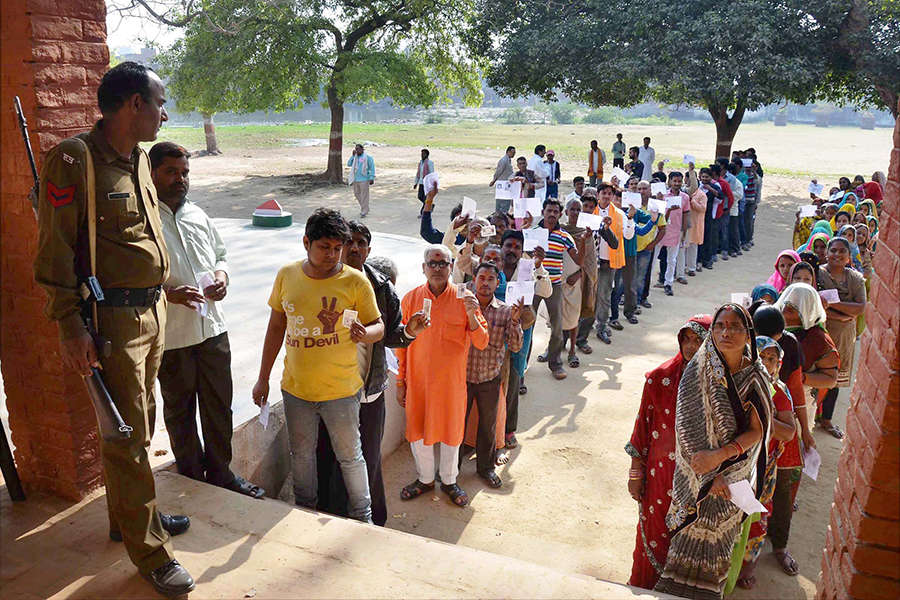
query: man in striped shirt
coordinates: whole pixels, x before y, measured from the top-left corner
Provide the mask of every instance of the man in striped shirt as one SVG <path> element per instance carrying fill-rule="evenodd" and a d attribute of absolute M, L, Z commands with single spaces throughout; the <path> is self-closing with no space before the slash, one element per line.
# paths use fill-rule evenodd
<path fill-rule="evenodd" d="M 536 314 L 542 300 L 546 303 L 551 325 L 551 336 L 546 354 L 548 365 L 555 378 L 559 380 L 566 378 L 567 374 L 563 368 L 560 357 L 564 344 L 562 325 L 562 287 L 563 255 L 567 252 L 580 267 L 582 261 L 575 240 L 569 233 L 559 227 L 559 219 L 562 213 L 562 206 L 556 198 L 550 198 L 544 201 L 542 226 L 549 231 L 547 249 L 539 248 L 535 251 L 536 256 L 544 255 L 540 263 L 548 272 L 553 291 L 549 298 L 534 297 L 533 308 Z"/>

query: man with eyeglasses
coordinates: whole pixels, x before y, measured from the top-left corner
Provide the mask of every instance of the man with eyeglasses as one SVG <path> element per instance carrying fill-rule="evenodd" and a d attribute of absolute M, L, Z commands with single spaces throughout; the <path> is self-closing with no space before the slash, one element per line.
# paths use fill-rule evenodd
<path fill-rule="evenodd" d="M 466 290 L 459 296 L 457 287 L 449 282 L 451 262 L 449 250 L 444 245 L 430 245 L 424 252 L 423 270 L 428 282 L 406 293 L 400 305 L 404 318 L 422 310 L 431 322 L 407 348 L 398 348 L 397 401 L 406 411 L 406 437 L 410 444 L 419 477 L 400 492 L 402 500 L 411 500 L 433 489 L 435 476 L 434 444 L 440 443 L 440 464 L 441 490 L 447 494 L 455 505 L 462 507 L 468 504 L 468 496 L 457 484 L 459 447 L 463 441 L 467 398 L 466 373 L 469 344 L 482 351 L 486 348 L 489 340 L 488 327 L 475 295 Z"/>

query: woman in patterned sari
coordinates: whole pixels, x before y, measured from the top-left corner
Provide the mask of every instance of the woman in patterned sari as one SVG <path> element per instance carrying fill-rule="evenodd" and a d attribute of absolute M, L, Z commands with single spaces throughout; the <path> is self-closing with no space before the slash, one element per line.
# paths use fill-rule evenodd
<path fill-rule="evenodd" d="M 631 438 L 625 449 L 632 458 L 628 484 L 629 493 L 639 504 L 639 517 L 630 585 L 652 590 L 658 580 L 668 552 L 669 540 L 665 518 L 669 507 L 672 482 L 675 465 L 675 424 L 676 400 L 682 373 L 706 338 L 712 319 L 712 315 L 695 315 L 678 332 L 679 353 L 647 374 L 640 406 Z"/>
<path fill-rule="evenodd" d="M 671 503 L 666 520 L 669 527 L 671 541 L 665 567 L 654 590 L 687 598 L 718 599 L 722 597 L 736 540 L 745 515 L 730 499 L 729 484 L 749 479 L 758 498 L 766 475 L 766 452 L 759 449 L 767 447 L 772 414 L 767 374 L 758 359 L 753 324 L 746 310 L 738 304 L 728 303 L 719 308 L 715 314 L 710 335 L 685 370 L 680 383 L 676 407 L 676 460 Z"/>

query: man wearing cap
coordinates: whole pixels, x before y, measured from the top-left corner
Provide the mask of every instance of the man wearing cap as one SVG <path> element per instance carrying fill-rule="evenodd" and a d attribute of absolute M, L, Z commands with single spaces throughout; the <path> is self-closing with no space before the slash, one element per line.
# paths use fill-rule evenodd
<path fill-rule="evenodd" d="M 547 173 L 547 198 L 558 198 L 558 187 L 560 180 L 560 167 L 559 163 L 555 161 L 555 151 L 551 149 L 546 152 L 544 166 Z"/>

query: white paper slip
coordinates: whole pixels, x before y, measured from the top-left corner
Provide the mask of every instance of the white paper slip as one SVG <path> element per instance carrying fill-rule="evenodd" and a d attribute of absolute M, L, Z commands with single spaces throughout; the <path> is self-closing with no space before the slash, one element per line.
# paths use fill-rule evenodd
<path fill-rule="evenodd" d="M 835 303 L 839 303 L 840 299 L 839 294 L 837 289 L 828 289 L 819 291 L 820 297 L 830 304 Z"/>
<path fill-rule="evenodd" d="M 747 308 L 751 305 L 752 301 L 750 294 L 744 293 L 731 293 L 731 303 L 739 304 Z"/>
<path fill-rule="evenodd" d="M 694 156 L 689 154 L 685 154 L 683 157 L 683 162 L 686 164 L 695 164 L 696 166 L 696 160 Z"/>
<path fill-rule="evenodd" d="M 524 219 L 527 215 L 528 203 L 528 198 L 519 198 L 517 197 L 513 199 L 513 214 L 514 218 L 520 218 Z"/>
<path fill-rule="evenodd" d="M 399 373 L 399 365 L 398 360 L 391 349 L 385 346 L 385 357 L 387 369 L 395 375 Z"/>
<path fill-rule="evenodd" d="M 619 187 L 624 187 L 627 183 L 630 178 L 630 175 L 620 167 L 615 167 L 611 173 L 611 177 L 615 177 L 618 181 Z"/>
<path fill-rule="evenodd" d="M 536 247 L 540 247 L 546 251 L 548 246 L 549 236 L 549 230 L 542 227 L 535 229 L 527 229 L 523 230 L 524 240 L 524 251 L 529 252 L 533 251 Z"/>
<path fill-rule="evenodd" d="M 543 199 L 537 196 L 530 198 L 526 198 L 527 205 L 527 209 L 528 213 L 530 213 L 532 217 L 537 218 L 542 214 L 543 208 Z"/>
<path fill-rule="evenodd" d="M 830 196 L 829 198 L 831 202 L 836 202 L 840 201 L 843 197 L 845 193 L 839 190 Z"/>
<path fill-rule="evenodd" d="M 638 210 L 642 208 L 642 197 L 640 193 L 636 192 L 632 192 L 624 191 L 622 194 L 622 209 L 627 211 L 628 207 L 633 206 Z"/>
<path fill-rule="evenodd" d="M 666 196 L 664 199 L 666 203 L 666 208 L 682 208 L 682 200 L 681 196 Z"/>
<path fill-rule="evenodd" d="M 812 182 L 808 186 L 808 192 L 817 196 L 821 194 L 824 190 L 824 185 Z"/>
<path fill-rule="evenodd" d="M 534 263 L 532 258 L 520 258 L 518 265 L 517 279 L 519 282 L 532 281 L 533 279 Z"/>
<path fill-rule="evenodd" d="M 603 222 L 603 217 L 599 215 L 595 215 L 591 213 L 580 212 L 576 224 L 579 227 L 588 228 L 594 231 L 598 231 L 602 228 Z"/>
<path fill-rule="evenodd" d="M 665 200 L 659 200 L 651 198 L 648 202 L 648 208 L 651 212 L 655 212 L 659 214 L 664 214 L 666 210 L 667 206 Z"/>
<path fill-rule="evenodd" d="M 512 194 L 512 188 L 513 182 L 505 181 L 495 181 L 495 199 L 513 199 L 514 197 Z"/>
<path fill-rule="evenodd" d="M 486 225 L 481 228 L 480 236 L 485 238 L 490 237 L 496 235 L 496 229 L 494 225 Z"/>
<path fill-rule="evenodd" d="M 505 302 L 509 304 L 517 303 L 520 299 L 524 299 L 524 305 L 531 305 L 534 298 L 534 293 L 535 281 L 514 281 L 507 283 Z"/>
<path fill-rule="evenodd" d="M 806 450 L 803 455 L 804 464 L 803 468 L 803 472 L 815 481 L 818 475 L 819 469 L 821 465 L 821 457 L 815 448 L 806 448 Z"/>
<path fill-rule="evenodd" d="M 652 182 L 651 185 L 651 193 L 655 198 L 659 194 L 663 194 L 663 195 L 667 194 L 668 189 L 665 183 L 661 182 Z"/>
<path fill-rule="evenodd" d="M 546 194 L 547 190 L 546 185 L 541 188 L 536 188 L 534 191 L 534 199 L 538 201 L 538 205 L 542 206 L 543 202 L 546 198 Z M 532 215 L 538 214 L 536 213 L 532 213 Z"/>
<path fill-rule="evenodd" d="M 748 480 L 742 480 L 728 485 L 731 495 L 730 501 L 741 509 L 745 513 L 749 515 L 755 513 L 768 513 L 768 510 L 757 500 Z"/>
<path fill-rule="evenodd" d="M 461 216 L 467 216 L 473 219 L 476 217 L 476 213 L 477 207 L 475 200 L 467 197 L 463 197 L 462 208 Z"/>
<path fill-rule="evenodd" d="M 753 165 L 753 159 L 746 158 L 742 158 L 741 160 L 743 168 L 744 167 L 752 167 Z"/>
<path fill-rule="evenodd" d="M 430 318 L 431 311 L 432 305 L 432 300 L 429 298 L 424 298 L 423 303 L 422 310 L 426 318 Z"/>
<path fill-rule="evenodd" d="M 801 218 L 808 217 L 816 217 L 817 207 L 818 206 L 810 204 L 812 205 L 803 205 L 799 207 L 800 215 Z"/>
<path fill-rule="evenodd" d="M 208 271 L 204 271 L 197 276 L 197 283 L 199 291 L 203 294 L 206 288 L 215 284 L 215 278 L 213 274 Z"/>
<path fill-rule="evenodd" d="M 270 406 L 268 401 L 260 406 L 259 421 L 262 426 L 265 431 L 268 426 L 270 411 Z"/>
<path fill-rule="evenodd" d="M 358 315 L 358 311 L 348 309 L 344 309 L 342 316 L 342 323 L 345 328 L 350 329 L 353 324 L 357 319 Z"/>
<path fill-rule="evenodd" d="M 459 299 L 465 298 L 466 294 L 466 284 L 462 283 L 458 283 L 460 284 L 456 284 L 456 297 Z"/>

